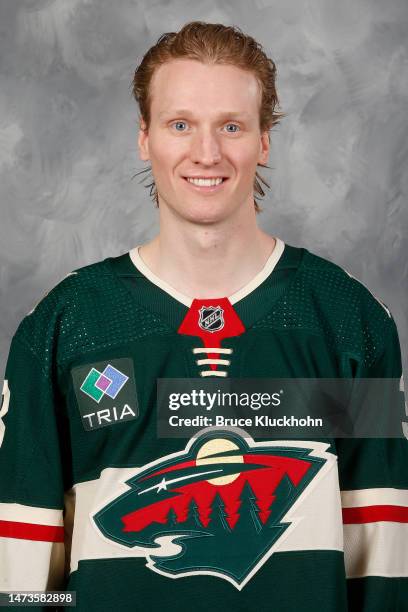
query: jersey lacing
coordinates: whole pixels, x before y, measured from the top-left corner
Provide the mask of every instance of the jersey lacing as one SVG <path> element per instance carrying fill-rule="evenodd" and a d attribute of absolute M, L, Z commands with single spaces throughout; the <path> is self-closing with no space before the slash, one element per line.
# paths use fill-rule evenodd
<path fill-rule="evenodd" d="M 219 354 L 231 355 L 233 353 L 233 349 L 229 348 L 223 348 L 215 347 L 213 348 L 207 347 L 192 348 L 193 354 L 207 353 L 208 354 L 214 353 Z M 229 359 L 215 358 L 206 358 L 202 359 L 197 359 L 195 363 L 199 366 L 208 365 L 224 366 L 228 366 L 232 363 Z M 210 369 L 208 370 L 200 370 L 200 376 L 205 377 L 213 376 L 220 377 L 225 377 L 229 374 L 226 370 Z"/>

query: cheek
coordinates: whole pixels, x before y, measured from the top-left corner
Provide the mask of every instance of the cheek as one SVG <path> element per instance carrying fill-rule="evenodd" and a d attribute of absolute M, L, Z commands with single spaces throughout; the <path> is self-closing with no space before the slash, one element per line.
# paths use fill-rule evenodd
<path fill-rule="evenodd" d="M 251 174 L 256 166 L 259 158 L 259 141 L 251 139 L 246 139 L 236 143 L 230 143 L 236 146 L 226 147 L 224 152 L 225 157 L 229 158 L 232 164 L 234 164 L 241 174 Z"/>
<path fill-rule="evenodd" d="M 181 163 L 185 156 L 185 147 L 183 147 L 178 143 L 171 142 L 167 143 L 164 141 L 155 146 L 150 146 L 150 159 L 153 171 L 162 176 L 169 175 L 167 174 L 177 172 L 177 167 L 179 163 Z"/>
<path fill-rule="evenodd" d="M 236 166 L 240 174 L 245 180 L 249 177 L 252 179 L 257 167 L 258 155 L 253 153 L 248 153 L 248 151 L 236 158 Z"/>

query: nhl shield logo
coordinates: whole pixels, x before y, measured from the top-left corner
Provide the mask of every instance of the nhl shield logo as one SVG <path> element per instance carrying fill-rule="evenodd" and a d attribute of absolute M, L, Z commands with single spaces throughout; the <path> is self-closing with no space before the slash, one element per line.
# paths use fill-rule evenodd
<path fill-rule="evenodd" d="M 190 440 L 184 450 L 165 456 L 137 469 L 118 494 L 91 515 L 96 531 L 108 540 L 143 553 L 148 561 L 146 567 L 168 578 L 182 578 L 194 575 L 212 575 L 230 582 L 240 591 L 280 545 L 281 541 L 299 520 L 298 515 L 290 513 L 296 503 L 300 517 L 299 503 L 311 489 L 311 484 L 325 474 L 325 467 L 329 468 L 335 457 L 326 451 L 328 444 L 317 443 L 264 441 L 256 443 L 246 432 L 208 428 Z"/>
<path fill-rule="evenodd" d="M 224 310 L 218 305 L 216 306 L 204 306 L 199 309 L 199 319 L 198 324 L 201 329 L 205 331 L 212 332 L 216 332 L 224 328 L 225 323 L 224 318 Z"/>

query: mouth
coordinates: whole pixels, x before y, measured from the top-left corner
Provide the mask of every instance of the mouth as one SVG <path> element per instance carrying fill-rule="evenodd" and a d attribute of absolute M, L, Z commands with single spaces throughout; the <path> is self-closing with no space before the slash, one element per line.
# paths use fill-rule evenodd
<path fill-rule="evenodd" d="M 185 182 L 189 187 L 197 192 L 206 193 L 211 193 L 220 191 L 224 187 L 225 183 L 229 180 L 228 177 L 216 177 L 222 181 L 215 181 L 214 179 L 208 180 L 201 179 L 197 179 L 193 182 L 189 177 L 182 177 Z"/>

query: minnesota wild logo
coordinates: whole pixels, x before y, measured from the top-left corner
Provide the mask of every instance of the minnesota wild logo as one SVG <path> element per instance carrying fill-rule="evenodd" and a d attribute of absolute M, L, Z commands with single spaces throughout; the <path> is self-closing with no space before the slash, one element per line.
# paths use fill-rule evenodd
<path fill-rule="evenodd" d="M 334 456 L 324 451 L 329 445 L 320 442 L 270 441 L 255 442 L 246 432 L 208 428 L 189 441 L 184 451 L 165 456 L 139 469 L 125 482 L 129 489 L 95 512 L 93 519 L 96 528 L 108 539 L 130 548 L 143 548 L 150 569 L 167 577 L 178 578 L 194 575 L 209 574 L 228 580 L 240 591 L 279 546 L 279 542 L 292 527 L 291 520 L 285 520 L 285 516 L 295 503 L 298 508 L 320 471 Z"/>

